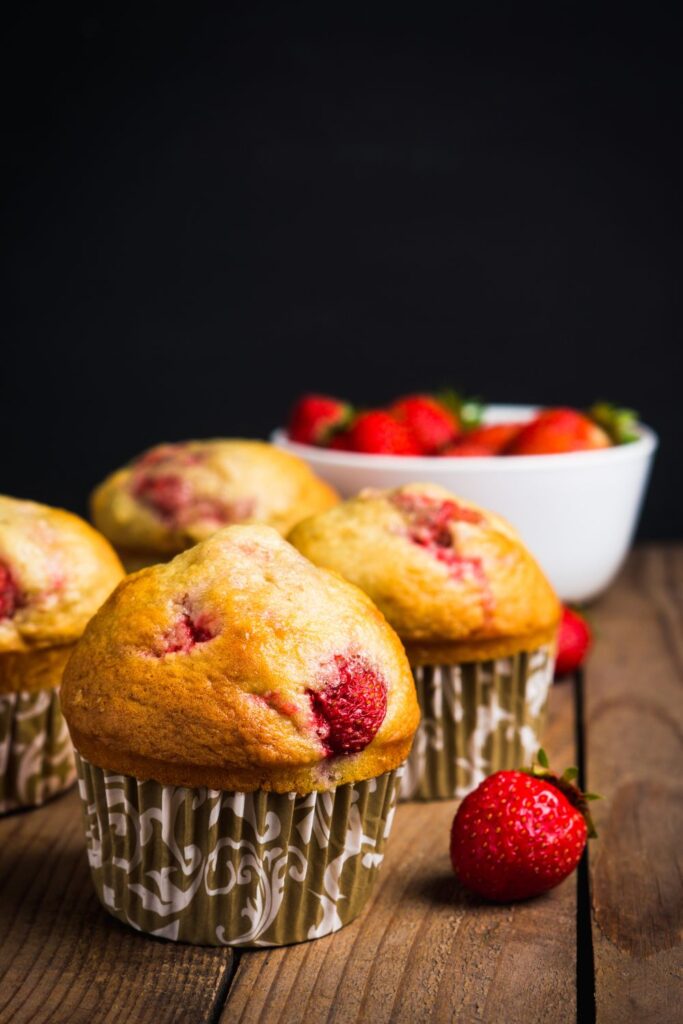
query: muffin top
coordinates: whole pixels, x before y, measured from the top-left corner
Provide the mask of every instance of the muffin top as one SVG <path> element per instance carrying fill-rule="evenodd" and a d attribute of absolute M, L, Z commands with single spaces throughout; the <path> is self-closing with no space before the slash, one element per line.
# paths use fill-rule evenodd
<path fill-rule="evenodd" d="M 121 564 L 108 542 L 83 520 L 69 512 L 29 501 L 0 495 L 0 654 L 29 651 L 71 643 L 81 635 L 88 621 L 123 576 Z"/>
<path fill-rule="evenodd" d="M 116 545 L 133 552 L 148 552 L 171 555 L 182 551 L 227 525 L 239 522 L 263 522 L 285 534 L 301 518 L 326 509 L 339 501 L 336 493 L 314 474 L 303 460 L 261 441 L 213 439 L 158 445 L 114 473 L 95 489 L 92 496 L 92 515 L 96 526 Z"/>
<path fill-rule="evenodd" d="M 407 756 L 419 717 L 411 671 L 399 639 L 367 596 L 352 584 L 311 564 L 270 527 L 257 525 L 227 527 L 167 563 L 155 565 L 126 578 L 91 622 L 66 668 L 61 701 L 76 749 L 96 766 L 163 783 L 247 791 L 257 789 L 308 792 L 377 776 L 397 766 Z"/>
<path fill-rule="evenodd" d="M 363 589 L 373 599 L 402 638 L 413 664 L 480 660 L 514 653 L 553 640 L 560 614 L 560 605 L 549 583 L 515 531 L 505 521 L 433 484 L 414 484 L 387 491 L 367 491 L 323 513 L 304 520 L 290 534 L 289 541 L 316 564 L 336 571 Z"/>

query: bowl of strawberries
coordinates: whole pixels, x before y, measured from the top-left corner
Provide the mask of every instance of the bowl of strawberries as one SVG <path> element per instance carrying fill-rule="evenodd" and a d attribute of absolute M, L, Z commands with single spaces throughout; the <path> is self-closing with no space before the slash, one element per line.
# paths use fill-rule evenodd
<path fill-rule="evenodd" d="M 437 395 L 409 395 L 383 408 L 357 411 L 348 402 L 322 395 L 304 395 L 293 407 L 287 427 L 273 432 L 273 442 L 301 457 L 345 498 L 367 487 L 389 488 L 412 482 L 434 482 L 503 516 L 514 525 L 543 567 L 561 598 L 572 603 L 592 600 L 608 586 L 624 560 L 634 534 L 657 444 L 657 434 L 639 422 L 635 413 L 600 402 L 586 412 L 568 408 L 542 408 L 524 405 L 488 405 L 466 400 L 453 393 Z"/>

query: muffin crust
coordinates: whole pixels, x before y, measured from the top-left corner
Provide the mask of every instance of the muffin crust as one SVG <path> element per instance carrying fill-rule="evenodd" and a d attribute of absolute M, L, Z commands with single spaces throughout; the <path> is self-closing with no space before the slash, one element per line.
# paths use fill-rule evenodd
<path fill-rule="evenodd" d="M 87 622 L 123 576 L 122 566 L 108 542 L 87 523 L 69 512 L 28 501 L 0 495 L 0 657 L 71 644 L 81 635 Z M 13 670 L 8 664 L 0 668 L 0 687 Z"/>
<path fill-rule="evenodd" d="M 497 516 L 455 496 L 437 485 L 414 484 L 388 491 L 367 491 L 325 512 L 302 521 L 290 532 L 289 541 L 314 563 L 337 572 L 361 588 L 376 602 L 405 644 L 412 664 L 445 663 L 501 657 L 553 641 L 561 608 L 549 583 L 513 528 Z"/>
<path fill-rule="evenodd" d="M 260 522 L 272 526 L 284 535 L 301 518 L 329 508 L 339 500 L 337 494 L 313 473 L 303 460 L 261 441 L 226 439 L 214 439 L 159 445 L 149 450 L 127 466 L 115 472 L 96 488 L 91 499 L 92 517 L 95 524 L 130 560 L 149 564 L 182 551 L 229 524 Z"/>
<path fill-rule="evenodd" d="M 230 526 L 167 563 L 144 569 L 124 580 L 88 626 L 66 669 L 61 700 L 76 748 L 94 765 L 163 783 L 231 790 L 313 791 L 377 776 L 398 766 L 408 754 L 419 716 L 411 671 L 400 641 L 367 595 L 341 578 L 314 566 L 267 526 Z"/>

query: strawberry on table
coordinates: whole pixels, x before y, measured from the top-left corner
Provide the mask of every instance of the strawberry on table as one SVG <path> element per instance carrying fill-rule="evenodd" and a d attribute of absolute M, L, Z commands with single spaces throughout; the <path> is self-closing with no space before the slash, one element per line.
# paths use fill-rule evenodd
<path fill-rule="evenodd" d="M 592 636 L 590 628 L 584 618 L 575 611 L 564 605 L 558 635 L 558 641 L 555 671 L 556 678 L 566 675 L 578 669 L 583 662 L 592 644 Z"/>
<path fill-rule="evenodd" d="M 359 414 L 345 435 L 349 450 L 357 452 L 399 455 L 418 455 L 422 453 L 421 447 L 405 424 L 400 422 L 385 410 L 373 410 Z"/>
<path fill-rule="evenodd" d="M 542 411 L 524 427 L 504 452 L 510 455 L 530 455 L 563 453 L 611 447 L 611 440 L 607 433 L 591 419 L 578 411 L 568 408 L 550 408 Z"/>
<path fill-rule="evenodd" d="M 455 439 L 462 431 L 457 415 L 432 396 L 425 394 L 416 394 L 401 398 L 390 406 L 389 411 L 392 416 L 407 427 L 417 442 L 423 454 L 435 454 Z"/>
<path fill-rule="evenodd" d="M 454 820 L 451 833 L 451 859 L 455 873 L 464 886 L 487 900 L 505 902 L 536 896 L 558 885 L 576 868 L 584 849 L 587 837 L 595 835 L 587 808 L 587 800 L 595 797 L 584 795 L 572 782 L 577 769 L 568 769 L 561 778 L 549 770 L 546 755 L 540 750 L 537 764 L 527 771 L 499 771 L 490 776 L 462 801 Z"/>
<path fill-rule="evenodd" d="M 333 397 L 316 394 L 308 394 L 298 400 L 291 412 L 288 427 L 289 438 L 298 443 L 324 446 L 337 431 L 345 427 L 350 421 L 353 411 L 349 404 Z"/>

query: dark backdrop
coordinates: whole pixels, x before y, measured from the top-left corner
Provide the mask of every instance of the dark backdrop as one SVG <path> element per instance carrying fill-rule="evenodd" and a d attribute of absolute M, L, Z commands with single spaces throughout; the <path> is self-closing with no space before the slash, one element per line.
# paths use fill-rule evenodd
<path fill-rule="evenodd" d="M 681 483 L 679 445 L 681 226 L 681 79 L 678 26 L 641 7 L 639 21 L 556 4 L 539 21 L 512 5 L 444 16 L 417 4 L 410 15 L 368 6 L 251 3 L 170 5 L 166 4 L 26 4 L 5 28 L 3 270 L 1 405 L 4 434 L 1 489 L 82 510 L 90 485 L 145 446 L 163 439 L 233 434 L 265 436 L 299 391 L 319 388 L 370 404 L 411 389 L 450 383 L 491 399 L 584 405 L 601 396 L 635 406 L 663 437 L 643 530 L 646 536 L 680 535 Z"/>

